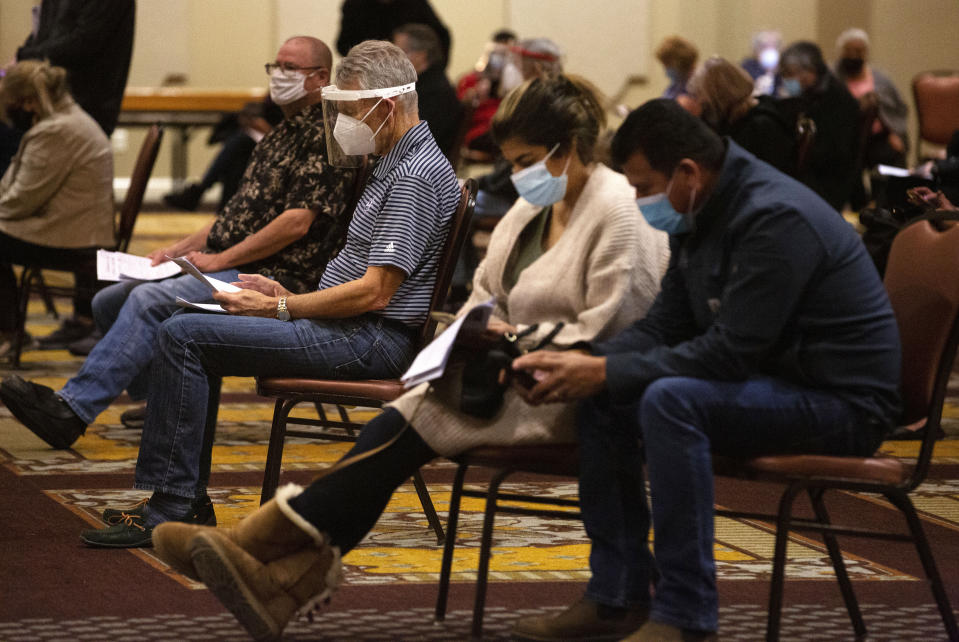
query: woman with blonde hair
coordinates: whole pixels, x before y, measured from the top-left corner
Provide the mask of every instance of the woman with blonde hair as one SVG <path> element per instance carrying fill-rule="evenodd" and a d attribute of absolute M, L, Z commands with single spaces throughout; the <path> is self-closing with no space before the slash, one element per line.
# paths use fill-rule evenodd
<path fill-rule="evenodd" d="M 47 268 L 74 272 L 77 290 L 74 300 L 74 317 L 64 322 L 64 330 L 82 326 L 93 328 L 91 301 L 96 282 L 95 252 L 99 248 L 114 244 L 113 163 L 109 141 L 97 123 L 74 102 L 68 90 L 65 70 L 42 61 L 27 60 L 11 65 L 0 83 L 0 118 L 26 129 L 17 152 L 0 182 L 0 340 L 0 354 L 9 350 L 16 319 L 17 285 L 12 266 L 31 264 Z"/>
<path fill-rule="evenodd" d="M 521 335 L 522 347 L 534 346 L 549 337 L 552 349 L 565 349 L 579 342 L 611 336 L 646 313 L 657 293 L 668 256 L 667 236 L 650 228 L 638 211 L 634 191 L 623 176 L 594 161 L 593 151 L 605 119 L 594 91 L 583 81 L 562 75 L 528 81 L 506 96 L 492 122 L 492 134 L 514 168 L 513 179 L 521 196 L 493 231 L 486 257 L 474 276 L 472 295 L 460 314 L 491 298 L 494 305 L 487 332 L 501 337 L 505 331 Z M 167 521 L 153 529 L 153 542 L 160 557 L 188 576 L 201 579 L 254 636 L 277 637 L 297 608 L 329 595 L 339 580 L 339 556 L 355 547 L 377 521 L 394 490 L 419 468 L 437 456 L 451 456 L 475 446 L 573 440 L 574 404 L 560 402 L 536 407 L 527 405 L 515 390 L 505 389 L 502 405 L 486 418 L 463 412 L 457 392 L 463 381 L 454 369 L 439 380 L 413 388 L 362 429 L 357 444 L 334 469 L 305 489 L 292 485 L 279 489 L 276 498 L 246 518 L 232 533 Z M 599 623 L 595 604 L 585 605 L 597 626 L 619 627 L 604 632 L 622 636 L 640 626 L 639 614 Z"/>
<path fill-rule="evenodd" d="M 793 173 L 795 162 L 795 135 L 786 118 L 779 112 L 771 96 L 753 96 L 754 85 L 752 80 L 744 70 L 718 55 L 706 60 L 693 75 L 687 86 L 688 93 L 700 111 L 701 118 L 713 129 L 722 136 L 728 136 L 745 149 L 785 173 Z"/>

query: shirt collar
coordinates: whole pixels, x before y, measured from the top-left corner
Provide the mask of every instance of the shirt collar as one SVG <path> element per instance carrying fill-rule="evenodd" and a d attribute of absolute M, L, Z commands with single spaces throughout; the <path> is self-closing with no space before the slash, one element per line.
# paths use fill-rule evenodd
<path fill-rule="evenodd" d="M 426 121 L 420 121 L 419 123 L 406 132 L 390 151 L 376 167 L 373 171 L 373 175 L 377 178 L 381 179 L 387 176 L 400 162 L 408 153 L 416 148 L 425 141 L 431 137 L 430 131 Z"/>

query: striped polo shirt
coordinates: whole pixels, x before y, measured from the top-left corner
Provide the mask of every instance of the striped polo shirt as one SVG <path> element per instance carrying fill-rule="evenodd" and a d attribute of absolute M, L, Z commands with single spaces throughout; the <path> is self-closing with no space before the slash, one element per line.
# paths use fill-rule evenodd
<path fill-rule="evenodd" d="M 386 307 L 376 313 L 412 326 L 419 326 L 426 320 L 440 256 L 460 197 L 460 190 L 453 168 L 438 147 L 425 121 L 421 121 L 404 135 L 375 168 L 359 200 L 347 233 L 345 246 L 328 265 L 318 287 L 323 289 L 360 279 L 370 266 L 393 266 L 403 271 L 406 277 Z"/>

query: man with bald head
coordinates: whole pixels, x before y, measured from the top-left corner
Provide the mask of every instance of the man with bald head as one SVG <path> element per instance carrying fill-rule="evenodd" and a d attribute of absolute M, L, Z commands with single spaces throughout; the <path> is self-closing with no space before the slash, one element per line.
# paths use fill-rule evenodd
<path fill-rule="evenodd" d="M 285 119 L 257 144 L 238 190 L 214 220 L 192 234 L 149 255 L 155 265 L 173 257 L 185 256 L 203 272 L 224 282 L 238 281 L 241 272 L 270 276 L 293 293 L 314 290 L 326 265 L 345 235 L 351 213 L 343 210 L 353 187 L 355 169 L 334 168 L 327 160 L 320 90 L 329 83 L 332 64 L 330 49 L 317 38 L 298 36 L 284 42 L 273 61 L 266 64 L 272 100 L 282 108 Z M 94 348 L 80 370 L 59 392 L 14 376 L 0 384 L 0 396 L 17 418 L 54 448 L 67 449 L 103 411 L 126 389 L 133 399 L 146 399 L 158 327 L 178 309 L 177 296 L 192 302 L 212 301 L 209 288 L 191 275 L 183 275 L 155 282 L 122 281 L 99 292 L 93 302 L 94 318 L 105 336 Z M 190 516 L 203 522 L 213 517 L 209 502 L 204 496 Z"/>

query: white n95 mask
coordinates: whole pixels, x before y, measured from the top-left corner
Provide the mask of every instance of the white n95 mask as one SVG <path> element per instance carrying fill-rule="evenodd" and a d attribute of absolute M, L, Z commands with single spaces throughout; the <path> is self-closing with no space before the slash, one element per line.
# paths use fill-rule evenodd
<path fill-rule="evenodd" d="M 360 121 L 343 113 L 338 114 L 334 128 L 333 135 L 346 155 L 362 155 L 374 153 L 375 147 L 375 137 L 386 123 L 388 116 L 375 132 L 364 121 L 382 100 L 381 98 L 367 113 Z"/>

